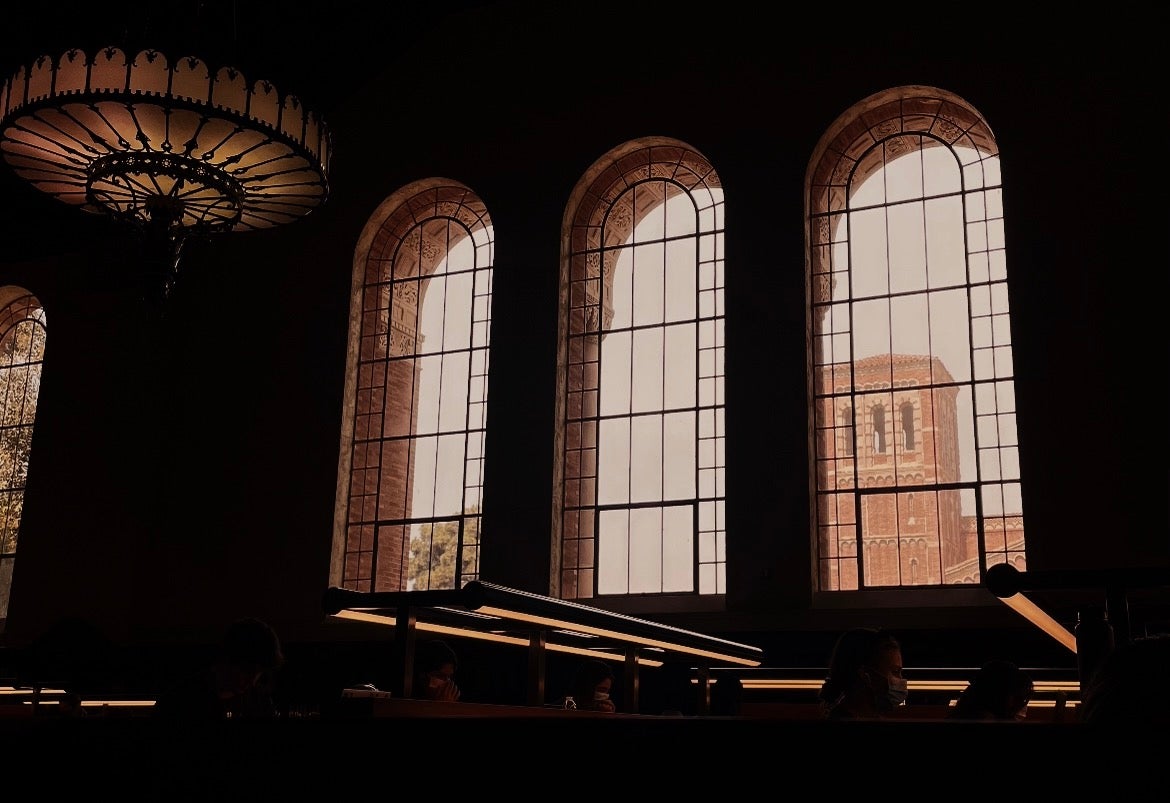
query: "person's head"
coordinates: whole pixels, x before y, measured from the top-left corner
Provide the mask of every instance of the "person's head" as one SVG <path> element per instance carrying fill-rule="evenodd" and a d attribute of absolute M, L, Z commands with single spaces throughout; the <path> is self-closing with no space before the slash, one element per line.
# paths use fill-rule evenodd
<path fill-rule="evenodd" d="M 257 685 L 266 673 L 273 672 L 282 666 L 284 658 L 279 638 L 273 629 L 263 621 L 250 617 L 234 621 L 227 628 L 221 646 L 219 664 L 221 672 L 220 695 L 226 697 L 243 694 Z"/>
<path fill-rule="evenodd" d="M 444 641 L 435 639 L 422 642 L 416 646 L 414 665 L 418 681 L 424 686 L 416 691 L 425 693 L 429 688 L 434 688 L 452 682 L 458 667 L 456 652 Z"/>
<path fill-rule="evenodd" d="M 739 713 L 743 694 L 743 683 L 738 677 L 723 675 L 717 679 L 711 687 L 710 711 L 713 715 L 735 715 Z"/>
<path fill-rule="evenodd" d="M 903 676 L 902 654 L 900 644 L 893 635 L 884 630 L 869 628 L 855 628 L 842 633 L 836 641 L 830 659 L 827 676 L 821 688 L 821 698 L 829 707 L 841 703 L 858 713 L 879 713 L 891 711 L 906 701 L 907 683 Z"/>
<path fill-rule="evenodd" d="M 984 663 L 960 696 L 955 712 L 965 717 L 1004 720 L 1015 720 L 1025 718 L 1027 714 L 1027 706 L 1033 694 L 1034 684 L 1030 675 L 1011 661 L 1000 659 L 993 659 Z"/>
<path fill-rule="evenodd" d="M 587 659 L 578 667 L 575 677 L 573 687 L 573 695 L 579 707 L 588 707 L 593 703 L 608 700 L 611 694 L 615 676 L 609 664 L 599 659 Z"/>
<path fill-rule="evenodd" d="M 1166 725 L 1170 723 L 1170 646 L 1170 633 L 1140 637 L 1117 646 L 1105 656 L 1091 684 L 1085 691 L 1082 703 L 1081 715 L 1082 721 L 1099 726 L 1122 726 L 1131 732 L 1134 724 Z"/>

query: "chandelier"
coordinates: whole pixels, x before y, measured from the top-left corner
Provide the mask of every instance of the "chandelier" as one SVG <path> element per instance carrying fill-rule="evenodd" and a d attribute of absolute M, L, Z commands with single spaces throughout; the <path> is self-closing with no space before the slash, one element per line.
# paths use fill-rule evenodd
<path fill-rule="evenodd" d="M 70 49 L 56 59 L 44 55 L 0 85 L 0 153 L 15 173 L 39 190 L 87 212 L 107 215 L 144 231 L 152 259 L 159 263 L 162 297 L 169 293 L 177 274 L 183 243 L 190 234 L 267 229 L 301 218 L 326 201 L 331 140 L 327 127 L 293 95 L 281 95 L 268 80 L 251 83 L 234 67 L 213 68 L 199 58 L 183 56 L 172 62 L 160 50 L 144 49 L 132 57 L 114 45 L 92 54 Z"/>

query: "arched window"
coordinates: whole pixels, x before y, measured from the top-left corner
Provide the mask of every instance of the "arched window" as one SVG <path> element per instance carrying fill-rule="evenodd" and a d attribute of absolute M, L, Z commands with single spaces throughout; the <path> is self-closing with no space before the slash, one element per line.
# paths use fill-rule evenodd
<path fill-rule="evenodd" d="M 38 300 L 26 291 L 15 287 L 2 287 L 0 291 L 0 624 L 6 619 L 24 504 L 26 481 L 41 375 L 46 335 L 45 314 Z"/>
<path fill-rule="evenodd" d="M 905 451 L 914 451 L 915 447 L 914 416 L 914 407 L 912 403 L 908 402 L 903 402 L 900 407 L 901 430 L 902 436 L 902 446 Z"/>
<path fill-rule="evenodd" d="M 883 405 L 878 404 L 871 407 L 872 447 L 874 455 L 880 455 L 886 453 L 886 432 L 885 409 Z"/>
<path fill-rule="evenodd" d="M 468 187 L 447 179 L 429 179 L 405 187 L 383 202 L 367 224 L 356 249 L 331 583 L 365 591 L 456 588 L 478 576 L 494 231 L 485 206 Z"/>
<path fill-rule="evenodd" d="M 855 450 L 854 437 L 853 409 L 847 405 L 840 416 L 841 438 L 841 454 L 844 456 L 852 456 Z"/>
<path fill-rule="evenodd" d="M 682 142 L 657 138 L 631 141 L 606 154 L 588 170 L 575 189 L 566 210 L 561 268 L 553 530 L 558 572 L 552 593 L 568 599 L 599 595 L 670 594 L 711 595 L 725 593 L 724 323 L 723 192 L 716 172 L 704 157 Z"/>
<path fill-rule="evenodd" d="M 932 87 L 909 86 L 884 91 L 862 101 L 839 118 L 822 139 L 810 163 L 807 186 L 809 318 L 813 333 L 813 426 L 818 430 L 838 424 L 821 413 L 848 404 L 858 409 L 900 409 L 904 451 L 880 461 L 814 459 L 817 496 L 815 534 L 820 591 L 886 587 L 931 586 L 978 582 L 988 565 L 1008 561 L 1022 566 L 1025 546 L 1015 408 L 999 152 L 984 118 L 960 97 Z M 903 508 L 908 491 L 918 500 L 918 516 Z"/>

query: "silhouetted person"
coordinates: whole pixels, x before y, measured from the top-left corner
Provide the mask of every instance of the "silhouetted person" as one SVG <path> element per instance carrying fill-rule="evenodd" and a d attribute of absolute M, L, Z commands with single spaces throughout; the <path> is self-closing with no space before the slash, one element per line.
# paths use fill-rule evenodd
<path fill-rule="evenodd" d="M 960 695 L 955 706 L 947 714 L 947 719 L 1010 721 L 1016 721 L 1027 717 L 1027 707 L 1034 690 L 1034 684 L 1030 674 L 1009 660 L 993 659 L 984 663 Z"/>
<path fill-rule="evenodd" d="M 651 712 L 669 716 L 691 716 L 697 714 L 698 704 L 698 689 L 692 678 L 690 665 L 679 663 L 666 663 L 661 670 L 662 689 L 663 693 L 661 711 Z"/>
<path fill-rule="evenodd" d="M 710 714 L 717 716 L 735 716 L 740 713 L 743 690 L 743 685 L 741 679 L 728 675 L 722 675 L 711 685 L 710 708 Z"/>
<path fill-rule="evenodd" d="M 903 676 L 902 654 L 900 644 L 893 635 L 883 630 L 867 628 L 855 628 L 841 634 L 836 641 L 830 659 L 827 676 L 822 685 L 820 696 L 827 718 L 833 720 L 856 719 L 878 719 L 886 716 L 906 701 L 907 683 Z"/>
<path fill-rule="evenodd" d="M 1170 635 L 1164 634 L 1139 638 L 1114 648 L 1103 660 L 1082 701 L 1081 718 L 1083 722 L 1101 726 L 1129 726 L 1135 724 L 1170 724 Z M 1132 731 L 1137 736 L 1148 739 L 1148 732 Z"/>
<path fill-rule="evenodd" d="M 230 624 L 210 666 L 182 679 L 159 695 L 154 706 L 155 717 L 191 720 L 203 720 L 272 718 L 277 714 L 272 693 L 275 672 L 283 665 L 284 658 L 279 638 L 270 626 L 256 618 L 244 618 Z"/>
<path fill-rule="evenodd" d="M 462 692 L 453 680 L 458 667 L 458 660 L 455 651 L 444 641 L 435 639 L 421 642 L 416 646 L 414 662 L 414 677 L 412 683 L 412 694 L 413 698 L 450 702 L 458 701 Z"/>
<path fill-rule="evenodd" d="M 577 667 L 570 689 L 570 694 L 578 710 L 594 711 L 610 713 L 616 711 L 616 706 L 611 697 L 612 689 L 615 678 L 613 671 L 607 662 L 599 659 L 586 659 Z"/>
<path fill-rule="evenodd" d="M 49 629 L 28 646 L 25 652 L 22 680 L 28 685 L 45 686 L 61 686 L 68 691 L 82 696 L 96 692 L 107 694 L 118 681 L 113 646 L 95 624 L 81 617 L 69 616 L 55 621 Z"/>

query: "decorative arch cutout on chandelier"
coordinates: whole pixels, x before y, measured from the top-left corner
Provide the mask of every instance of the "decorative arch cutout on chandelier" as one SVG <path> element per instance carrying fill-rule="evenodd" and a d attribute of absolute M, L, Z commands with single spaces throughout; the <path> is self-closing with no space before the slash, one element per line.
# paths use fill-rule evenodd
<path fill-rule="evenodd" d="M 81 50 L 68 50 L 56 61 L 44 55 L 0 86 L 0 152 L 15 172 L 38 189 L 81 209 L 144 225 L 165 226 L 175 238 L 188 230 L 239 231 L 272 228 L 306 215 L 327 199 L 331 136 L 325 124 L 293 95 L 281 96 L 271 83 L 262 79 L 249 86 L 244 75 L 231 66 L 213 70 L 197 57 L 181 57 L 172 66 L 162 52 L 147 48 L 130 61 L 119 47 L 106 47 L 90 58 Z"/>

